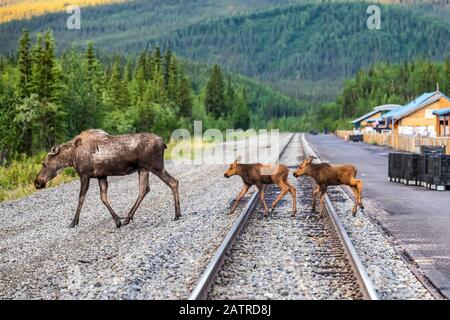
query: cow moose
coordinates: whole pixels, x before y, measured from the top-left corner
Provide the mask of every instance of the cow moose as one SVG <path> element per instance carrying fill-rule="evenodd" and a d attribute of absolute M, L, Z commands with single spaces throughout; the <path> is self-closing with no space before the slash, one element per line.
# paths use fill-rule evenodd
<path fill-rule="evenodd" d="M 315 212 L 316 202 L 316 197 L 320 192 L 320 216 L 323 216 L 324 204 L 324 198 L 326 194 L 328 186 L 333 185 L 346 185 L 350 186 L 354 193 L 355 202 L 352 210 L 353 216 L 356 216 L 358 207 L 364 209 L 362 201 L 362 189 L 363 185 L 362 180 L 356 179 L 357 171 L 356 167 L 352 165 L 347 165 L 333 166 L 327 163 L 323 163 L 317 164 L 313 163 L 315 156 L 310 156 L 309 158 L 303 159 L 294 173 L 294 177 L 299 177 L 304 175 L 312 177 L 318 186 L 313 193 L 313 201 L 312 208 Z"/>
<path fill-rule="evenodd" d="M 291 185 L 287 181 L 289 173 L 289 169 L 285 166 L 280 164 L 276 165 L 256 163 L 257 164 L 245 164 L 239 163 L 241 157 L 238 157 L 229 167 L 224 174 L 224 178 L 229 178 L 234 175 L 238 175 L 242 178 L 244 185 L 237 198 L 230 212 L 231 215 L 235 210 L 242 197 L 244 196 L 252 185 L 256 185 L 260 193 L 260 199 L 264 206 L 265 212 L 264 216 L 268 216 L 268 209 L 264 194 L 265 185 L 272 184 L 276 184 L 280 188 L 281 192 L 272 204 L 270 211 L 272 212 L 277 204 L 288 191 L 291 194 L 293 202 L 293 210 L 290 216 L 294 217 L 297 211 L 296 206 L 296 189 Z"/>
<path fill-rule="evenodd" d="M 110 135 L 100 130 L 87 130 L 77 136 L 69 142 L 53 147 L 44 160 L 41 169 L 34 182 L 36 189 L 45 188 L 47 182 L 54 178 L 60 169 L 68 167 L 74 167 L 79 176 L 81 185 L 77 210 L 72 222 L 68 227 L 73 228 L 79 224 L 80 213 L 91 178 L 98 179 L 101 199 L 111 214 L 118 229 L 132 221 L 135 213 L 145 196 L 149 191 L 149 172 L 153 173 L 172 189 L 175 203 L 175 221 L 181 216 L 178 190 L 179 182 L 164 169 L 164 154 L 166 147 L 162 138 L 154 134 L 146 133 L 119 135 Z M 139 195 L 126 218 L 120 218 L 110 206 L 107 195 L 108 187 L 107 177 L 128 175 L 138 171 L 139 187 Z M 122 224 L 121 219 L 125 219 Z"/>

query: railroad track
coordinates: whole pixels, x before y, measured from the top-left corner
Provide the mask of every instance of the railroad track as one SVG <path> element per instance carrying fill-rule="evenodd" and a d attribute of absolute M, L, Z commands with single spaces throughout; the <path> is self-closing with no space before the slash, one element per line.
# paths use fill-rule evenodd
<path fill-rule="evenodd" d="M 322 219 L 318 218 L 318 214 L 310 211 L 312 198 L 312 186 L 309 178 L 294 181 L 299 192 L 297 199 L 299 211 L 295 219 L 290 218 L 287 211 L 291 204 L 290 197 L 285 197 L 280 203 L 280 209 L 270 214 L 267 219 L 261 218 L 262 210 L 259 204 L 259 193 L 255 192 L 247 203 L 227 235 L 217 250 L 189 296 L 189 300 L 218 299 L 274 298 L 297 299 L 379 299 L 346 232 L 339 220 L 328 197 L 326 203 L 328 215 Z M 299 151 L 306 155 L 316 155 L 307 143 L 303 135 L 293 134 L 283 147 L 278 159 L 290 157 L 290 164 L 294 164 Z M 277 186 L 268 186 L 265 193 L 268 204 L 276 198 L 278 191 Z"/>

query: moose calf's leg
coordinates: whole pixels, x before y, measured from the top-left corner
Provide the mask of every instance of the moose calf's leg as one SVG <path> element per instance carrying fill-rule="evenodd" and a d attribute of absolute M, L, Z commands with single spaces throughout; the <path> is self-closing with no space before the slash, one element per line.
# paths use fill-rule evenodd
<path fill-rule="evenodd" d="M 325 200 L 326 190 L 321 190 L 320 193 L 321 191 L 320 198 L 320 217 L 323 217 L 324 216 L 325 206 Z"/>
<path fill-rule="evenodd" d="M 250 185 L 244 184 L 244 185 L 237 198 L 231 210 L 230 209 L 230 214 L 232 214 L 235 210 L 242 197 L 246 194 L 250 187 Z"/>
<path fill-rule="evenodd" d="M 361 195 L 362 191 L 362 181 L 358 179 L 352 179 L 350 182 L 349 186 L 351 187 L 354 193 L 354 206 L 352 210 L 353 216 L 356 216 L 357 210 L 359 205 L 362 208 L 360 209 L 364 209 L 364 207 L 362 203 Z"/>
<path fill-rule="evenodd" d="M 119 228 L 121 227 L 121 223 L 120 218 L 113 210 L 108 201 L 107 196 L 108 184 L 106 176 L 105 178 L 98 178 L 100 190 L 100 196 L 102 201 L 108 209 L 112 216 L 116 224 L 116 227 Z"/>
<path fill-rule="evenodd" d="M 271 207 L 270 211 L 272 212 L 278 203 L 282 198 L 289 190 L 289 187 L 287 186 L 282 182 L 281 181 L 278 185 L 281 191 L 277 198 L 274 201 L 271 206 Z"/>
<path fill-rule="evenodd" d="M 139 186 L 139 194 L 137 199 L 135 203 L 131 209 L 122 225 L 127 225 L 133 218 L 136 211 L 140 205 L 145 196 L 147 195 L 150 189 L 149 184 L 149 171 L 147 170 L 139 170 L 138 172 Z"/>
<path fill-rule="evenodd" d="M 178 220 L 181 216 L 179 198 L 179 184 L 178 180 L 174 178 L 163 168 L 164 169 L 151 171 L 156 175 L 165 183 L 171 188 L 173 193 L 175 204 L 175 216 L 174 220 Z"/>
<path fill-rule="evenodd" d="M 320 192 L 320 188 L 318 185 L 315 190 L 313 192 L 312 207 L 312 211 L 315 211 L 316 209 L 316 200 L 317 196 Z"/>
<path fill-rule="evenodd" d="M 81 176 L 80 179 L 80 189 L 78 206 L 76 212 L 76 213 L 70 225 L 69 224 L 69 228 L 73 228 L 79 224 L 79 218 L 82 206 L 84 202 L 85 198 L 85 196 L 89 188 L 89 186 L 90 178 L 89 178 L 85 176 Z"/>
<path fill-rule="evenodd" d="M 357 180 L 358 199 L 359 206 L 363 211 L 364 207 L 362 200 L 363 183 L 362 180 Z"/>
<path fill-rule="evenodd" d="M 294 217 L 297 211 L 296 200 L 296 188 L 290 185 L 289 186 L 289 192 L 291 193 L 293 204 L 293 211 L 291 215 L 292 216 Z"/>
<path fill-rule="evenodd" d="M 260 184 L 262 185 L 257 185 L 257 187 L 260 193 L 260 199 L 264 206 L 265 211 L 264 216 L 268 217 L 268 208 L 267 204 L 265 200 L 264 189 L 265 189 L 264 185 Z"/>

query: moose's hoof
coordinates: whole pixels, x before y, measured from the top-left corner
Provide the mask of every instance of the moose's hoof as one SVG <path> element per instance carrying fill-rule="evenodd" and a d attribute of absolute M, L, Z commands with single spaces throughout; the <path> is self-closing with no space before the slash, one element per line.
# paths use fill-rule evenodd
<path fill-rule="evenodd" d="M 130 218 L 125 218 L 125 219 L 121 224 L 121 226 L 124 226 L 129 224 L 131 220 Z"/>
<path fill-rule="evenodd" d="M 293 217 L 293 219 L 296 215 L 296 211 L 295 211 L 291 213 L 291 217 Z"/>
<path fill-rule="evenodd" d="M 274 212 L 274 208 L 270 208 L 269 212 L 271 213 Z"/>
<path fill-rule="evenodd" d="M 227 215 L 231 215 L 235 212 L 233 210 L 229 210 L 231 211 L 228 211 Z"/>
<path fill-rule="evenodd" d="M 116 223 L 116 227 L 119 228 L 123 225 L 122 224 L 120 220 L 116 220 L 115 223 Z"/>
<path fill-rule="evenodd" d="M 180 218 L 180 216 L 175 216 L 174 221 L 178 221 Z"/>
<path fill-rule="evenodd" d="M 68 227 L 69 228 L 75 228 L 78 224 L 78 222 L 74 221 L 72 221 Z"/>
<path fill-rule="evenodd" d="M 361 202 L 360 207 L 361 208 L 359 209 L 364 210 L 364 206 Z"/>

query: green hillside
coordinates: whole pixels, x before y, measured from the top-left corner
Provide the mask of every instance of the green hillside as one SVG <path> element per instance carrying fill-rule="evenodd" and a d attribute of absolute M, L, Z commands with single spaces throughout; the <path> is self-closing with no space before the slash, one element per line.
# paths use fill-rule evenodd
<path fill-rule="evenodd" d="M 333 97 L 343 80 L 353 75 L 360 69 L 379 61 L 403 62 L 422 57 L 434 60 L 442 60 L 450 51 L 450 22 L 433 20 L 413 10 L 395 6 L 384 6 L 382 14 L 382 30 L 369 30 L 366 26 L 366 4 L 358 3 L 337 4 L 303 5 L 281 8 L 241 17 L 236 17 L 202 23 L 179 31 L 161 39 L 157 39 L 149 41 L 149 47 L 159 44 L 165 44 L 182 56 L 193 60 L 222 63 L 232 69 L 274 85 L 293 96 L 301 98 L 327 100 Z"/>
<path fill-rule="evenodd" d="M 430 11 L 426 13 L 424 7 L 382 6 L 382 30 L 370 30 L 366 27 L 367 3 L 327 3 L 285 5 L 293 1 L 247 1 L 243 4 L 235 0 L 220 1 L 220 5 L 213 0 L 175 1 L 137 1 L 84 9 L 82 15 L 82 31 L 70 31 L 65 28 L 65 14 L 51 14 L 26 21 L 12 22 L 0 26 L 0 40 L 3 53 L 13 51 L 22 27 L 27 26 L 32 32 L 41 31 L 45 28 L 52 28 L 62 49 L 72 43 L 84 43 L 91 38 L 99 49 L 106 51 L 135 53 L 159 45 L 164 48 L 171 47 L 179 56 L 191 60 L 225 65 L 231 70 L 275 86 L 294 97 L 314 101 L 331 101 L 342 88 L 343 81 L 360 69 L 380 61 L 403 62 L 421 57 L 440 61 L 448 54 L 450 47 L 450 27 L 448 11 L 443 10 L 439 15 Z"/>

